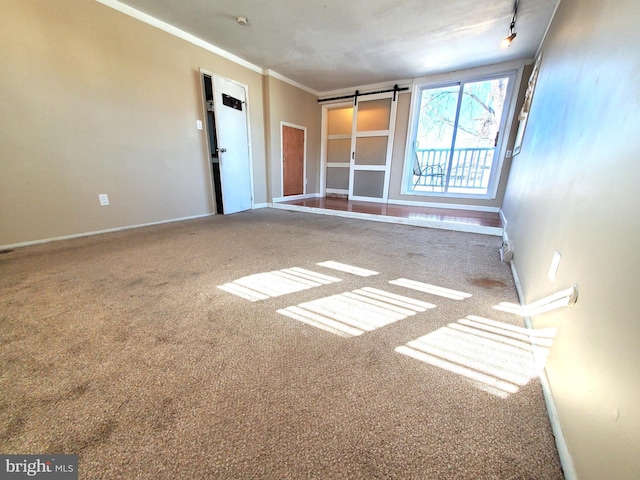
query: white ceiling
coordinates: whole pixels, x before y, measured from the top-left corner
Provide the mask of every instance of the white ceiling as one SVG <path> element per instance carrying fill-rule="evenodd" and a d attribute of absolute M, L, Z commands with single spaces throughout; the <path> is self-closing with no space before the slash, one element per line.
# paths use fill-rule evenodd
<path fill-rule="evenodd" d="M 327 92 L 339 89 L 413 78 L 466 68 L 534 57 L 549 24 L 559 0 L 519 0 L 516 26 L 517 37 L 509 49 L 499 49 L 500 40 L 507 35 L 514 6 L 514 0 L 120 0 L 125 4 L 166 22 L 260 67 L 274 71 L 317 92 Z M 235 20 L 238 15 L 248 17 L 248 26 L 239 26 Z"/>

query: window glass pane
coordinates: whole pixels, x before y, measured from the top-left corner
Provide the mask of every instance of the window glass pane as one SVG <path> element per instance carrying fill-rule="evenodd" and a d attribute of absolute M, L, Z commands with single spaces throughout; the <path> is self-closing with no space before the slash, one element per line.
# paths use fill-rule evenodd
<path fill-rule="evenodd" d="M 460 85 L 454 85 L 440 88 L 425 89 L 422 92 L 417 134 L 416 138 L 419 149 L 424 148 L 432 149 L 439 148 L 451 149 Z"/>
<path fill-rule="evenodd" d="M 431 88 L 422 90 L 416 138 L 416 148 L 412 173 L 411 186 L 413 190 L 423 192 L 444 192 L 446 185 L 446 174 L 448 170 L 448 164 L 451 153 L 460 85 L 452 85 L 447 87 Z"/>
<path fill-rule="evenodd" d="M 508 78 L 497 79 L 468 83 L 464 85 L 456 134 L 455 146 L 452 157 L 448 186 L 448 192 L 484 194 L 487 192 L 500 123 L 507 90 Z"/>
<path fill-rule="evenodd" d="M 456 148 L 479 148 L 494 147 L 495 139 L 500 125 L 502 109 L 505 101 L 508 78 L 502 78 L 491 80 L 464 84 L 457 131 L 456 136 Z"/>

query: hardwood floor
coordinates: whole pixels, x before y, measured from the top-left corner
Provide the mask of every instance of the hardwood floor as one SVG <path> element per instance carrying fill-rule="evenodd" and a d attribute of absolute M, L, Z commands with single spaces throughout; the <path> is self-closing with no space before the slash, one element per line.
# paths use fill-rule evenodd
<path fill-rule="evenodd" d="M 498 235 L 502 235 L 502 225 L 499 213 L 491 212 L 400 205 L 358 201 L 354 201 L 341 198 L 325 197 L 327 198 L 313 198 L 287 201 L 273 204 L 275 208 L 310 211 L 314 213 L 335 214 L 357 218 L 366 218 L 374 220 L 408 224 L 412 225 Z"/>

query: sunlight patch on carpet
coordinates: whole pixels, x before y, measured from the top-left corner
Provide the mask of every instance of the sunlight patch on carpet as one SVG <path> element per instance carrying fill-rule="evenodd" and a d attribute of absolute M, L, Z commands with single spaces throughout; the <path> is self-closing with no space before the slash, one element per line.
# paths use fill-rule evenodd
<path fill-rule="evenodd" d="M 435 305 L 370 287 L 366 287 L 352 291 L 327 297 L 278 310 L 278 313 L 315 327 L 322 329 L 343 337 L 349 337 L 358 336 L 389 324 L 435 307 Z"/>
<path fill-rule="evenodd" d="M 504 398 L 516 393 L 533 379 L 538 377 L 544 366 L 556 332 L 552 329 L 532 330 L 473 315 L 464 318 L 396 348 L 395 351 L 434 366 L 465 377 L 477 387 L 494 395 Z"/>
<path fill-rule="evenodd" d="M 471 297 L 471 294 L 438 286 L 407 279 L 403 278 L 389 281 L 389 283 L 411 289 L 455 300 L 462 300 Z"/>
<path fill-rule="evenodd" d="M 232 282 L 217 287 L 220 289 L 253 302 L 296 292 L 341 281 L 339 278 L 333 277 L 297 267 L 293 267 L 276 271 L 259 273 L 243 277 Z"/>
<path fill-rule="evenodd" d="M 376 275 L 378 275 L 379 272 L 374 271 L 341 263 L 333 261 L 327 261 L 318 263 L 316 265 L 328 268 L 344 272 L 359 276 L 366 277 Z"/>

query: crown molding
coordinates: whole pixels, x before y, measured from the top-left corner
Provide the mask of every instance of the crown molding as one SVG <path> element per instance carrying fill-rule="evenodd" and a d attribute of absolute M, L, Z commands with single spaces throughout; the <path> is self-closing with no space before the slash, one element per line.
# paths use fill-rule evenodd
<path fill-rule="evenodd" d="M 378 89 L 389 88 L 397 83 L 400 87 L 408 87 L 412 86 L 412 80 L 399 80 L 346 88 L 336 90 L 320 92 L 288 78 L 273 70 L 256 65 L 168 23 L 123 3 L 118 0 L 94 0 L 101 4 L 158 29 L 217 55 L 264 76 L 270 76 L 309 93 L 317 97 L 326 97 L 352 93 L 353 91 L 358 90 L 362 93 Z"/>
<path fill-rule="evenodd" d="M 264 69 L 222 49 L 189 33 L 165 22 L 116 0 L 94 0 L 97 2 L 124 14 L 179 38 L 222 57 L 246 68 L 264 75 Z"/>
<path fill-rule="evenodd" d="M 270 76 L 277 79 L 289 84 L 293 86 L 309 93 L 317 97 L 321 96 L 321 93 L 308 87 L 286 77 L 274 71 L 269 69 L 264 69 L 264 76 Z"/>

